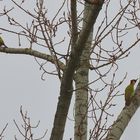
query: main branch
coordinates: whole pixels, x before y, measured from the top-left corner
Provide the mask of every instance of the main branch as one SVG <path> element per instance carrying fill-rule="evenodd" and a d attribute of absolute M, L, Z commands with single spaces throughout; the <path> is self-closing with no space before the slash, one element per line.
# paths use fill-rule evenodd
<path fill-rule="evenodd" d="M 48 55 L 44 53 L 42 53 L 38 51 L 27 48 L 10 48 L 0 47 L 0 52 L 12 54 L 22 54 L 29 55 L 39 58 L 46 60 L 54 64 L 54 60 L 52 56 L 50 55 Z M 65 68 L 64 62 L 63 64 L 61 61 L 57 60 L 61 70 L 64 70 Z"/>
<path fill-rule="evenodd" d="M 133 116 L 139 107 L 140 105 L 140 80 L 135 91 L 135 95 L 131 104 L 129 105 L 131 106 L 128 106 L 124 107 L 122 111 L 115 122 L 114 123 L 111 128 L 105 140 L 119 140 L 125 130 L 125 129 Z"/>

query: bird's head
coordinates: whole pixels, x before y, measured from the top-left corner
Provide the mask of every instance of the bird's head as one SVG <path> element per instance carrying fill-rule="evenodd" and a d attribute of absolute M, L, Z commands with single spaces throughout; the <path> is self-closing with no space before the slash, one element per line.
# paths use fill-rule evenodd
<path fill-rule="evenodd" d="M 130 81 L 130 84 L 136 85 L 135 84 L 137 80 L 138 79 L 133 79 Z"/>

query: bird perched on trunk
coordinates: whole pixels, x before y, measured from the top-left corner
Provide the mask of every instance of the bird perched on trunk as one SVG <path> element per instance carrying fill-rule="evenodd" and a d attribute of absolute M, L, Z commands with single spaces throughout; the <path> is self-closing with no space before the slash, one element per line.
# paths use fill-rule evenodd
<path fill-rule="evenodd" d="M 130 82 L 130 84 L 126 87 L 125 92 L 125 105 L 128 106 L 129 106 L 131 102 L 134 95 L 134 86 L 137 80 L 136 79 L 132 79 Z"/>
<path fill-rule="evenodd" d="M 1 36 L 0 37 L 0 47 L 4 46 L 4 47 L 8 48 L 7 47 L 4 42 Z"/>

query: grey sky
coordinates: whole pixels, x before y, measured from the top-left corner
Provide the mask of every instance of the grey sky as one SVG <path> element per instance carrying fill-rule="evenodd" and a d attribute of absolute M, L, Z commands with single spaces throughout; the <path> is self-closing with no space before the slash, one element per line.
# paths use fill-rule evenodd
<path fill-rule="evenodd" d="M 18 136 L 17 130 L 13 122 L 13 119 L 16 119 L 20 126 L 21 120 L 19 110 L 22 104 L 24 112 L 27 110 L 32 121 L 35 125 L 39 120 L 41 121 L 40 125 L 39 130 L 35 130 L 37 135 L 41 136 L 44 130 L 48 129 L 48 133 L 46 137 L 49 138 L 53 123 L 53 119 L 58 99 L 59 91 L 59 82 L 57 78 L 52 76 L 46 75 L 45 77 L 45 81 L 42 81 L 41 78 L 42 71 L 39 70 L 39 66 L 35 61 L 33 57 L 29 56 L 21 55 L 13 55 L 0 53 L 0 86 L 1 90 L 0 95 L 0 109 L 1 113 L 0 126 L 0 131 L 8 121 L 9 124 L 5 134 L 5 139 L 14 139 L 15 133 Z M 138 47 L 133 49 L 129 57 L 119 62 L 118 80 L 123 78 L 124 74 L 128 71 L 128 76 L 124 83 L 120 87 L 119 89 L 123 94 L 125 86 L 129 83 L 129 79 L 137 78 L 140 74 L 139 69 L 140 71 L 139 56 L 140 48 Z M 129 125 L 121 139 L 122 140 L 130 140 L 139 138 L 139 132 L 136 130 L 140 130 L 140 125 L 139 121 L 140 115 L 140 111 L 138 110 L 135 115 L 132 119 Z M 14 38 L 13 36 L 3 32 L 3 36 L 8 47 L 15 47 L 18 45 L 17 38 Z M 71 137 L 73 137 L 73 131 L 71 131 L 73 127 L 73 122 L 68 119 L 64 140 L 68 140 Z M 124 105 L 124 100 L 122 96 L 115 101 L 118 103 L 118 106 L 114 108 L 115 118 L 117 117 L 116 114 L 119 114 Z M 7 4 L 10 8 L 11 4 L 8 0 L 4 1 L 4 2 L 0 1 L 0 9 L 3 9 L 1 3 Z M 6 20 L 0 20 L 0 27 L 5 26 Z M 69 117 L 72 118 L 73 114 L 73 106 L 72 104 L 70 111 Z M 21 15 L 14 13 L 12 14 L 20 19 Z M 32 2 L 27 7 L 33 7 Z M 53 5 L 48 2 L 48 4 L 55 8 Z M 127 40 L 132 39 L 131 35 Z M 21 21 L 24 21 L 22 17 Z M 26 43 L 24 41 L 25 45 L 26 47 Z M 109 43 L 105 45 L 110 45 Z"/>

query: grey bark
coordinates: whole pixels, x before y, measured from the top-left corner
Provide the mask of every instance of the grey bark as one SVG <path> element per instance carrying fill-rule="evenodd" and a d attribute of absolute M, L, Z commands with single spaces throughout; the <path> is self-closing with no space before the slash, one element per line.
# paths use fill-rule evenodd
<path fill-rule="evenodd" d="M 87 41 L 85 45 L 85 47 L 81 56 L 80 61 L 79 67 L 77 71 L 76 70 L 75 79 L 75 85 L 76 89 L 75 96 L 75 119 L 74 136 L 74 140 L 87 140 L 87 130 L 88 124 L 87 119 L 88 101 L 88 86 L 89 68 L 89 64 L 90 50 L 92 42 L 93 36 L 93 31 L 91 30 L 90 34 Z M 85 7 L 84 11 L 83 26 L 84 27 L 86 23 L 86 20 L 89 10 L 92 7 L 88 4 L 86 4 Z"/>

